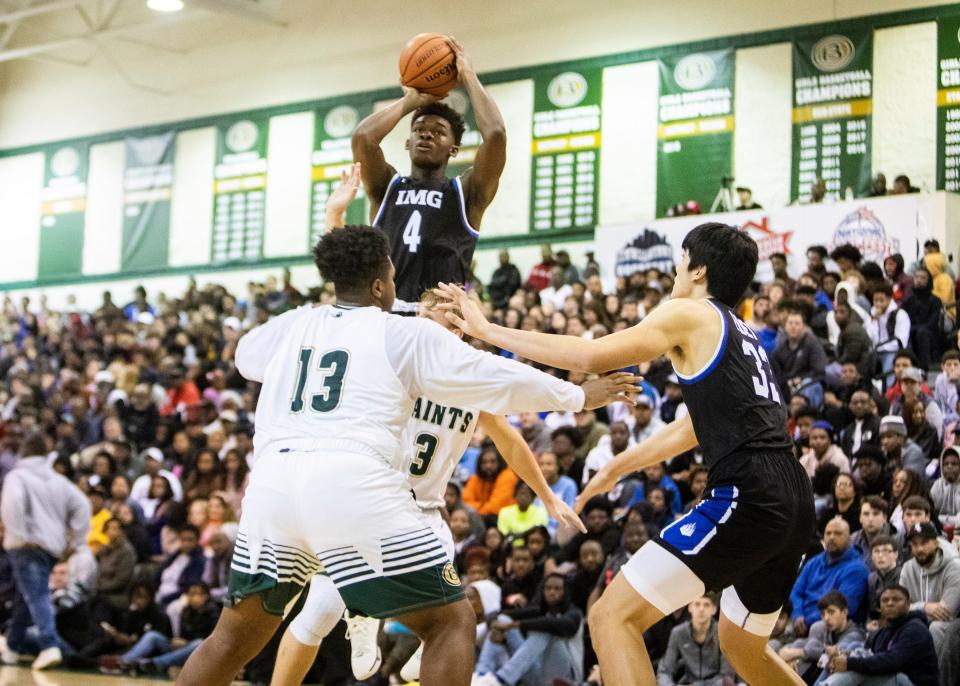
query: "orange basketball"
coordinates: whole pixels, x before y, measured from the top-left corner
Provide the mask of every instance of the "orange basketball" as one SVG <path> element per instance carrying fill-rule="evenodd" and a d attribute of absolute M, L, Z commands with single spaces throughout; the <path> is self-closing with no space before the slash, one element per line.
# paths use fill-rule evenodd
<path fill-rule="evenodd" d="M 401 83 L 406 86 L 411 87 L 421 92 L 443 97 L 453 88 L 457 81 L 457 74 L 455 54 L 448 43 L 448 37 L 440 34 L 424 33 L 413 37 L 406 45 L 400 56 L 399 63 Z"/>

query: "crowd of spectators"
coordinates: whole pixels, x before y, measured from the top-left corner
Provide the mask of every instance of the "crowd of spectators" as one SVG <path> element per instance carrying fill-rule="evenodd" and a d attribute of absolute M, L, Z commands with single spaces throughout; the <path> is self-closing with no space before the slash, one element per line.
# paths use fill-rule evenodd
<path fill-rule="evenodd" d="M 259 389 L 239 376 L 232 358 L 241 333 L 292 306 L 333 301 L 332 288 L 322 286 L 302 294 L 286 279 L 251 285 L 241 298 L 218 286 L 190 287 L 178 299 L 141 290 L 121 309 L 106 293 L 100 309 L 52 311 L 43 303 L 5 301 L 0 317 L 0 460 L 5 551 L 0 557 L 0 621 L 7 625 L 0 658 L 9 662 L 28 652 L 45 666 L 58 662 L 110 672 L 174 672 L 214 625 L 225 592 L 233 543 L 252 456 L 253 414 Z M 960 562 L 953 536 L 960 510 L 960 454 L 954 446 L 959 416 L 955 278 L 933 240 L 911 265 L 899 254 L 872 264 L 854 246 L 810 247 L 803 273 L 788 272 L 786 255 L 772 255 L 773 281 L 755 284 L 741 305 L 742 319 L 756 330 L 775 371 L 796 452 L 813 483 L 820 529 L 770 642 L 809 683 L 895 683 L 899 675 L 917 686 L 960 683 Z M 456 567 L 464 580 L 478 620 L 477 684 L 601 684 L 585 618 L 631 554 L 700 500 L 709 474 L 696 450 L 631 475 L 584 507 L 585 534 L 558 527 L 486 437 L 478 431 L 446 490 L 446 507 L 456 546 Z M 547 248 L 525 280 L 504 250 L 490 283 L 469 285 L 483 297 L 490 318 L 510 327 L 598 339 L 636 324 L 670 296 L 674 275 L 652 269 L 605 282 L 592 255 L 578 268 L 566 252 Z M 576 413 L 524 414 L 511 419 L 536 456 L 551 488 L 570 505 L 593 474 L 622 451 L 652 436 L 686 412 L 678 379 L 666 357 L 636 369 L 644 377 L 638 403 Z M 718 599 L 709 593 L 655 625 L 644 637 L 661 683 L 734 684 L 738 679 L 718 650 Z M 53 543 L 17 524 L 31 475 L 42 473 L 75 495 Z M 312 676 L 326 684 L 350 684 L 342 626 L 324 643 Z M 405 661 L 404 629 L 388 622 L 384 635 L 384 669 L 369 683 L 384 684 Z M 247 669 L 248 679 L 268 682 L 275 644 Z M 33 615 L 41 595 L 53 606 L 49 620 Z M 23 575 L 46 581 L 23 595 Z M 578 382 L 582 375 L 548 370 Z"/>

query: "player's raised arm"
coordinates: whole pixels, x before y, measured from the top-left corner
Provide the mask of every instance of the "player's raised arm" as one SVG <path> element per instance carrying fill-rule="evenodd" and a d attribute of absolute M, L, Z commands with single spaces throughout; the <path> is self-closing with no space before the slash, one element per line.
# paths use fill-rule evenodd
<path fill-rule="evenodd" d="M 375 215 L 385 195 L 391 179 L 396 171 L 385 159 L 380 145 L 382 141 L 397 125 L 406 116 L 420 107 L 438 101 L 435 96 L 418 92 L 412 88 L 402 87 L 404 93 L 402 97 L 385 108 L 366 117 L 357 127 L 353 134 L 351 143 L 355 162 L 361 163 L 363 184 L 371 203 L 371 218 Z"/>
<path fill-rule="evenodd" d="M 599 373 L 649 361 L 675 348 L 682 348 L 687 336 L 703 319 L 703 308 L 691 300 L 671 300 L 661 305 L 638 324 L 623 331 L 590 341 L 578 337 L 509 329 L 488 322 L 477 304 L 466 296 L 465 292 L 455 285 L 443 284 L 437 290 L 462 310 L 463 319 L 450 312 L 447 317 L 466 333 L 503 349 L 509 350 L 521 357 L 562 369 Z"/>
<path fill-rule="evenodd" d="M 482 138 L 472 169 L 464 177 L 464 189 L 468 219 L 473 227 L 479 227 L 484 212 L 495 196 L 506 161 L 506 132 L 502 116 L 498 107 L 479 81 L 470 58 L 458 41 L 451 37 L 450 44 L 455 53 L 459 81 L 469 96 L 475 115 L 477 126 Z"/>
<path fill-rule="evenodd" d="M 358 193 L 361 181 L 361 163 L 356 162 L 348 170 L 344 170 L 341 174 L 341 182 L 328 198 L 326 205 L 326 211 L 325 230 L 331 230 L 345 226 L 345 215 L 348 207 Z"/>
<path fill-rule="evenodd" d="M 577 515 L 551 490 L 528 445 L 521 435 L 511 426 L 504 417 L 481 412 L 479 425 L 488 435 L 509 466 L 534 492 L 544 504 L 549 516 L 563 525 L 578 529 L 583 533 L 587 533 L 586 527 Z"/>
<path fill-rule="evenodd" d="M 592 497 L 605 493 L 611 490 L 621 478 L 646 467 L 666 460 L 694 448 L 698 443 L 690 414 L 676 420 L 654 435 L 620 453 L 597 472 L 577 498 L 574 509 L 579 512 Z"/>

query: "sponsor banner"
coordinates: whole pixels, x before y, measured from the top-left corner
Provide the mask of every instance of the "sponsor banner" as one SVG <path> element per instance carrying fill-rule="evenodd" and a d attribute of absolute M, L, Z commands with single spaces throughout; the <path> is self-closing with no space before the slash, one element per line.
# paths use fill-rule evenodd
<path fill-rule="evenodd" d="M 534 108 L 532 124 L 532 156 L 530 229 L 536 231 L 582 229 L 594 227 L 598 216 L 598 208 L 601 130 L 602 69 L 539 73 L 534 82 Z"/>
<path fill-rule="evenodd" d="M 826 199 L 866 196 L 870 190 L 871 161 L 873 37 L 871 29 L 840 34 L 831 34 L 796 40 L 793 46 L 793 81 L 791 199 L 803 203 L 811 201 L 813 185 L 822 179 Z"/>
<path fill-rule="evenodd" d="M 734 118 L 735 53 L 733 48 L 664 58 L 659 61 L 658 139 L 657 152 L 657 217 L 664 216 L 671 207 L 693 201 L 706 211 L 710 210 L 722 187 L 732 181 Z"/>
<path fill-rule="evenodd" d="M 351 142 L 351 136 L 358 123 L 372 112 L 372 103 L 367 100 L 353 100 L 315 111 L 314 140 L 312 156 L 311 209 L 308 251 L 312 249 L 324 231 L 326 216 L 326 200 L 340 182 L 341 172 L 349 168 L 353 161 Z M 362 184 L 357 196 L 347 209 L 345 220 L 347 224 L 369 224 L 367 217 L 367 201 Z"/>
<path fill-rule="evenodd" d="M 89 160 L 89 145 L 84 142 L 51 148 L 45 155 L 44 185 L 41 194 L 41 218 L 38 271 L 38 278 L 78 276 L 82 274 L 82 260 Z"/>
<path fill-rule="evenodd" d="M 265 217 L 265 206 L 267 175 L 267 147 L 269 119 L 263 117 L 241 119 L 218 128 L 217 150 L 214 186 L 214 206 L 211 259 L 213 263 L 252 260 L 262 258 Z"/>
<path fill-rule="evenodd" d="M 885 255 L 900 252 L 909 265 L 921 252 L 924 240 L 935 235 L 943 237 L 945 229 L 934 230 L 945 215 L 944 203 L 949 196 L 943 193 L 902 195 L 832 203 L 794 206 L 772 210 L 751 210 L 711 215 L 700 215 L 661 219 L 641 224 L 598 226 L 595 241 L 596 255 L 609 286 L 618 277 L 649 268 L 670 271 L 681 258 L 683 239 L 690 230 L 702 223 L 714 221 L 735 225 L 748 233 L 758 244 L 760 261 L 757 273 L 758 280 L 765 281 L 774 278 L 768 259 L 774 252 L 787 255 L 789 272 L 796 277 L 806 268 L 806 249 L 812 245 L 823 245 L 829 250 L 848 243 L 857 247 L 867 260 L 881 264 Z"/>
<path fill-rule="evenodd" d="M 938 21 L 937 122 L 937 189 L 956 192 L 960 191 L 960 16 L 943 17 Z"/>
<path fill-rule="evenodd" d="M 125 139 L 125 154 L 123 220 L 121 255 L 121 271 L 130 271 L 165 268 L 167 264 L 171 201 L 172 197 L 175 141 L 175 132 L 171 132 L 145 137 L 133 137 Z"/>

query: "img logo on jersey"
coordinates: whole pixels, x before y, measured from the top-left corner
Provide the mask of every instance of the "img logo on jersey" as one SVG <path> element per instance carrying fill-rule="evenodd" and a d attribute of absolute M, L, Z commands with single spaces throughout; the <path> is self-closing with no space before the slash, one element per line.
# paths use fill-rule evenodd
<path fill-rule="evenodd" d="M 440 426 L 447 424 L 448 429 L 465 433 L 474 417 L 472 412 L 466 411 L 459 408 L 443 406 L 418 397 L 414 405 L 412 416 L 417 419 Z M 457 426 L 462 417 L 462 422 Z"/>
<path fill-rule="evenodd" d="M 395 205 L 409 205 L 428 206 L 436 208 L 440 208 L 442 204 L 443 195 L 442 191 L 434 190 L 418 189 L 420 190 L 399 190 Z"/>

